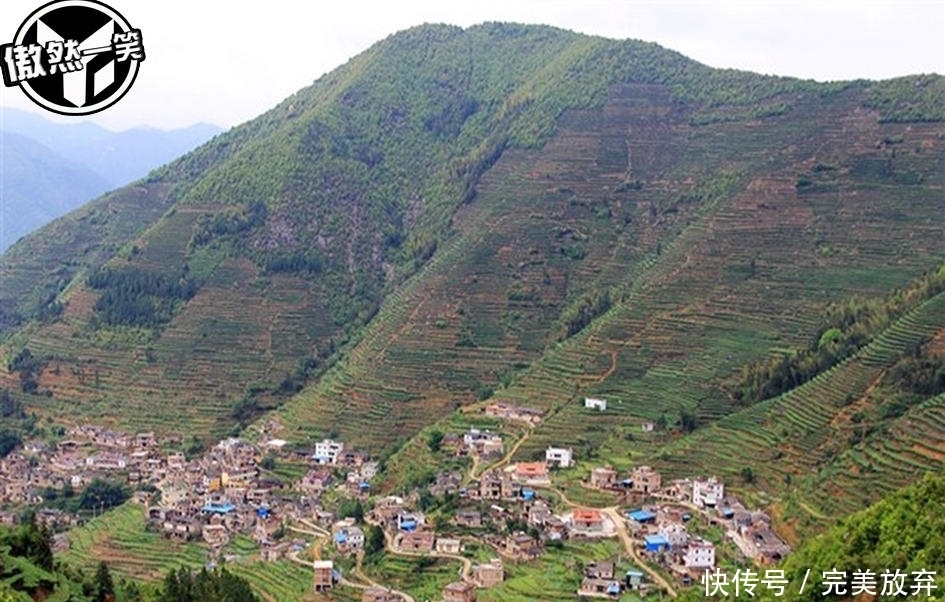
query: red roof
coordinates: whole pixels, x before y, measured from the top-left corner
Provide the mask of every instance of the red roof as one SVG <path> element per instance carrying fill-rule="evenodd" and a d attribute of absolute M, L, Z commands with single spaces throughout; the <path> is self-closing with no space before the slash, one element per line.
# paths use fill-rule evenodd
<path fill-rule="evenodd" d="M 573 520 L 576 522 L 601 522 L 602 519 L 599 511 L 592 509 L 576 509 L 573 514 Z"/>

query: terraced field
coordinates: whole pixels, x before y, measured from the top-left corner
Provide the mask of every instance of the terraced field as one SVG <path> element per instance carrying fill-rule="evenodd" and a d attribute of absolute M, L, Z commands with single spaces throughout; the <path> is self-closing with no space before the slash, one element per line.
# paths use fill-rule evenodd
<path fill-rule="evenodd" d="M 879 434 L 846 451 L 847 442 L 857 426 L 839 418 L 850 403 L 864 396 L 882 373 L 918 341 L 924 340 L 939 330 L 945 322 L 945 294 L 940 294 L 903 316 L 855 356 L 786 394 L 743 410 L 664 448 L 655 456 L 657 464 L 670 474 L 680 476 L 702 473 L 720 474 L 738 483 L 741 468 L 750 465 L 764 489 L 771 491 L 785 490 L 785 484 L 794 483 L 793 491 L 805 505 L 821 515 L 836 515 L 858 509 L 881 494 L 910 482 L 925 470 L 940 471 L 944 447 L 937 412 L 941 407 L 942 397 L 929 400 L 897 419 L 885 433 Z"/>
<path fill-rule="evenodd" d="M 253 386 L 271 390 L 326 341 L 340 332 L 330 319 L 314 310 L 319 304 L 319 292 L 300 278 L 278 275 L 261 278 L 252 263 L 219 257 L 205 269 L 209 274 L 204 285 L 178 316 L 157 337 L 145 329 L 113 329 L 104 333 L 87 329 L 98 293 L 83 286 L 74 287 L 66 296 L 67 305 L 62 319 L 37 329 L 30 339 L 29 348 L 35 355 L 53 357 L 38 380 L 40 387 L 53 395 L 38 405 L 41 412 L 61 418 L 74 413 L 78 401 L 84 419 L 129 430 L 149 430 L 157 427 L 205 437 L 219 437 L 231 429 L 230 409 Z M 167 260 L 150 258 L 156 253 L 171 254 L 174 250 L 161 251 L 146 237 L 145 262 Z M 14 390 L 19 387 L 16 374 L 1 373 L 0 384 Z M 155 424 L 155 404 L 161 404 L 162 425 Z M 244 323 L 247 312 L 257 317 L 249 324 Z M 77 354 L 76 339 L 84 340 Z M 159 229 L 153 240 L 163 240 Z"/>
<path fill-rule="evenodd" d="M 181 543 L 144 530 L 143 507 L 128 503 L 68 532 L 70 548 L 60 556 L 71 566 L 93 572 L 100 561 L 105 561 L 113 572 L 126 577 L 148 581 L 160 581 L 170 569 L 186 566 L 198 569 L 208 561 L 206 549 L 202 545 Z M 311 593 L 312 571 L 303 566 L 287 560 L 273 563 L 261 563 L 258 558 L 256 546 L 237 540 L 231 546 L 231 551 L 242 556 L 239 561 L 227 563 L 227 569 L 247 579 L 257 593 L 269 602 L 319 600 L 323 598 Z M 354 592 L 348 592 L 348 597 L 343 592 L 339 600 L 360 599 Z"/>

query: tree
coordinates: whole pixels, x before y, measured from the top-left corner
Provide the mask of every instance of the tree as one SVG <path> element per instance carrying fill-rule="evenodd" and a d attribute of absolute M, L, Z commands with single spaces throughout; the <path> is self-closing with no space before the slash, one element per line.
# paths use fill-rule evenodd
<path fill-rule="evenodd" d="M 385 547 L 385 540 L 383 532 L 381 528 L 375 525 L 369 525 L 367 528 L 367 532 L 365 540 L 365 554 L 368 556 L 373 556 L 383 551 Z"/>
<path fill-rule="evenodd" d="M 746 466 L 741 469 L 740 474 L 744 482 L 748 484 L 755 482 L 755 476 L 751 467 Z"/>
<path fill-rule="evenodd" d="M 103 561 L 98 565 L 94 579 L 94 598 L 95 602 L 113 602 L 115 598 L 114 584 L 109 570 L 105 562 Z"/>
<path fill-rule="evenodd" d="M 681 408 L 679 416 L 679 427 L 684 432 L 689 433 L 695 430 L 697 426 L 697 417 L 693 411 Z"/>
<path fill-rule="evenodd" d="M 441 447 L 442 441 L 444 437 L 444 433 L 438 430 L 434 430 L 428 435 L 427 440 L 427 444 L 430 451 L 435 453 L 439 451 Z"/>
<path fill-rule="evenodd" d="M 358 523 L 363 522 L 364 516 L 364 510 L 360 500 L 354 500 L 348 499 L 343 501 L 339 507 L 338 513 L 340 518 L 353 518 Z"/>

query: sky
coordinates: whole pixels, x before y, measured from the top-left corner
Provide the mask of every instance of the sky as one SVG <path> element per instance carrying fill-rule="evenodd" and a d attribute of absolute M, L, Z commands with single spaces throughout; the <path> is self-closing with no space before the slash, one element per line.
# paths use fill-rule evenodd
<path fill-rule="evenodd" d="M 141 125 L 172 129 L 204 121 L 227 128 L 251 119 L 390 34 L 423 23 L 447 23 L 464 26 L 490 21 L 540 23 L 617 39 L 631 38 L 657 43 L 710 66 L 744 69 L 762 73 L 819 80 L 878 79 L 921 73 L 945 73 L 945 0 L 711 0 L 409 0 L 309 2 L 271 0 L 255 3 L 257 10 L 234 10 L 235 2 L 106 0 L 143 34 L 146 56 L 133 87 L 117 104 L 91 117 L 59 117 L 36 106 L 17 88 L 0 87 L 0 105 L 33 111 L 59 121 L 90 120 L 115 131 Z M 3 0 L 0 10 L 0 43 L 11 43 L 19 24 L 46 0 Z"/>

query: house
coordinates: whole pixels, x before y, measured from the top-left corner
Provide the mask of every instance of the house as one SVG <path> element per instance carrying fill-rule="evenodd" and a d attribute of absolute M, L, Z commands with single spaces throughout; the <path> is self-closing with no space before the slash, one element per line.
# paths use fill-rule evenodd
<path fill-rule="evenodd" d="M 693 540 L 689 542 L 682 556 L 683 565 L 688 569 L 712 569 L 715 565 L 715 547 L 713 543 L 703 540 Z"/>
<path fill-rule="evenodd" d="M 763 564 L 773 564 L 778 562 L 791 552 L 791 548 L 783 540 L 774 533 L 769 524 L 763 522 L 759 522 L 742 528 L 737 531 L 746 545 L 740 546 L 747 555 Z"/>
<path fill-rule="evenodd" d="M 482 518 L 482 513 L 475 509 L 459 509 L 456 514 L 453 521 L 456 526 L 471 528 L 477 528 L 482 527 L 483 523 Z"/>
<path fill-rule="evenodd" d="M 557 540 L 562 540 L 568 535 L 569 531 L 568 524 L 558 516 L 550 515 L 545 521 L 543 526 L 542 537 L 543 539 L 552 541 Z"/>
<path fill-rule="evenodd" d="M 475 428 L 471 428 L 463 437 L 463 450 L 471 454 L 484 458 L 500 456 L 503 449 L 503 440 L 500 436 L 489 431 L 481 431 Z"/>
<path fill-rule="evenodd" d="M 597 467 L 592 469 L 590 477 L 590 486 L 599 489 L 609 489 L 614 487 L 617 481 L 617 472 L 611 467 L 607 466 L 605 467 Z"/>
<path fill-rule="evenodd" d="M 363 591 L 361 598 L 361 602 L 402 602 L 405 600 L 399 595 L 390 590 L 379 587 L 369 587 Z"/>
<path fill-rule="evenodd" d="M 457 555 L 461 553 L 462 549 L 462 545 L 461 540 L 453 538 L 437 538 L 435 542 L 435 550 L 440 553 Z"/>
<path fill-rule="evenodd" d="M 611 579 L 603 579 L 588 577 L 584 577 L 581 584 L 578 594 L 585 596 L 604 596 L 608 597 L 619 598 L 622 590 L 621 582 Z"/>
<path fill-rule="evenodd" d="M 390 590 L 379 587 L 369 587 L 363 591 L 361 598 L 361 602 L 404 602 L 404 599 L 399 595 Z"/>
<path fill-rule="evenodd" d="M 652 534 L 644 536 L 645 548 L 646 552 L 666 552 L 669 548 L 669 543 L 665 536 L 660 534 Z"/>
<path fill-rule="evenodd" d="M 573 454 L 573 450 L 569 448 L 547 447 L 545 454 L 545 460 L 548 465 L 556 465 L 561 468 L 567 468 L 573 465 L 574 461 Z"/>
<path fill-rule="evenodd" d="M 587 577 L 599 579 L 610 580 L 614 578 L 615 566 L 613 561 L 594 561 L 584 566 L 584 576 Z"/>
<path fill-rule="evenodd" d="M 521 532 L 507 536 L 505 546 L 507 554 L 518 560 L 523 560 L 527 561 L 537 559 L 541 554 L 541 548 L 539 542 L 529 535 Z"/>
<path fill-rule="evenodd" d="M 404 550 L 420 552 L 430 552 L 434 550 L 435 533 L 431 531 L 412 531 L 401 534 L 398 538 L 399 542 L 398 547 Z"/>
<path fill-rule="evenodd" d="M 625 578 L 625 584 L 628 589 L 635 590 L 639 590 L 644 584 L 644 573 L 637 569 L 631 569 L 626 571 Z"/>
<path fill-rule="evenodd" d="M 432 495 L 439 497 L 459 493 L 462 482 L 462 474 L 453 470 L 452 472 L 442 472 L 437 475 L 434 482 L 429 485 L 428 490 Z"/>
<path fill-rule="evenodd" d="M 474 566 L 472 571 L 473 579 L 478 586 L 482 588 L 488 588 L 499 584 L 504 581 L 504 568 L 501 559 L 497 558 L 492 558 L 489 563 L 481 564 Z"/>
<path fill-rule="evenodd" d="M 686 527 L 681 523 L 674 523 L 664 522 L 660 527 L 658 532 L 665 537 L 669 544 L 670 548 L 675 549 L 683 549 L 689 543 L 690 537 Z"/>
<path fill-rule="evenodd" d="M 507 500 L 521 498 L 523 489 L 522 484 L 503 475 L 502 479 L 500 481 L 500 497 Z"/>
<path fill-rule="evenodd" d="M 336 549 L 342 552 L 353 552 L 363 548 L 365 537 L 363 531 L 359 526 L 343 524 L 334 529 L 333 539 Z"/>
<path fill-rule="evenodd" d="M 491 472 L 482 476 L 478 482 L 473 484 L 467 491 L 469 497 L 473 499 L 490 500 L 496 500 L 501 498 L 502 494 L 503 479 L 502 476 L 495 472 Z"/>
<path fill-rule="evenodd" d="M 332 560 L 317 560 L 313 562 L 313 590 L 316 592 L 324 592 L 332 589 L 334 582 L 334 569 Z"/>
<path fill-rule="evenodd" d="M 550 481 L 547 465 L 540 462 L 521 462 L 515 465 L 514 478 L 520 482 L 534 485 L 543 484 L 548 484 Z"/>
<path fill-rule="evenodd" d="M 605 411 L 607 408 L 607 402 L 605 399 L 591 398 L 584 398 L 584 408 L 596 409 L 599 411 Z"/>
<path fill-rule="evenodd" d="M 578 508 L 573 511 L 571 522 L 571 536 L 590 535 L 598 535 L 603 533 L 604 529 L 604 523 L 600 512 L 595 509 Z"/>
<path fill-rule="evenodd" d="M 317 464 L 335 465 L 339 463 L 339 458 L 344 450 L 344 446 L 343 442 L 339 442 L 329 439 L 325 439 L 315 444 L 315 448 L 312 460 Z"/>
<path fill-rule="evenodd" d="M 639 494 L 648 495 L 653 493 L 661 488 L 661 474 L 649 466 L 641 466 L 634 469 L 631 473 L 632 487 L 632 491 Z"/>
<path fill-rule="evenodd" d="M 422 527 L 425 523 L 425 518 L 423 514 L 418 512 L 404 512 L 397 515 L 396 519 L 397 529 L 400 531 L 415 531 L 418 527 Z"/>
<path fill-rule="evenodd" d="M 290 547 L 290 542 L 284 542 L 276 545 L 262 545 L 260 551 L 260 555 L 263 562 L 277 562 L 283 559 Z"/>
<path fill-rule="evenodd" d="M 552 515 L 551 509 L 545 501 L 539 500 L 528 506 L 526 513 L 526 521 L 531 525 L 540 527 L 545 525 L 548 520 Z"/>
<path fill-rule="evenodd" d="M 639 525 L 650 524 L 654 523 L 656 519 L 656 514 L 645 509 L 638 509 L 627 512 L 626 516 Z"/>
<path fill-rule="evenodd" d="M 653 432 L 655 429 L 655 423 L 648 421 L 644 421 L 641 426 L 643 432 Z"/>
<path fill-rule="evenodd" d="M 537 424 L 542 419 L 543 413 L 540 409 L 522 406 L 518 406 L 502 402 L 498 402 L 487 406 L 484 410 L 485 414 L 491 416 L 504 419 L 525 422 L 532 425 Z"/>
<path fill-rule="evenodd" d="M 230 540 L 230 534 L 226 532 L 226 528 L 222 525 L 204 525 L 201 534 L 205 542 L 212 547 L 225 546 Z"/>
<path fill-rule="evenodd" d="M 447 585 L 443 591 L 443 602 L 476 602 L 476 588 L 472 583 L 464 582 L 454 582 Z"/>
<path fill-rule="evenodd" d="M 702 508 L 711 507 L 713 508 L 723 500 L 724 496 L 724 483 L 715 477 L 711 477 L 704 480 L 700 479 L 694 480 L 692 484 L 692 503 Z"/>
<path fill-rule="evenodd" d="M 304 493 L 315 494 L 319 494 L 329 487 L 333 479 L 333 477 L 330 469 L 324 467 L 320 467 L 308 471 L 306 475 L 298 482 L 296 486 L 298 490 Z"/>

